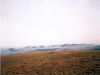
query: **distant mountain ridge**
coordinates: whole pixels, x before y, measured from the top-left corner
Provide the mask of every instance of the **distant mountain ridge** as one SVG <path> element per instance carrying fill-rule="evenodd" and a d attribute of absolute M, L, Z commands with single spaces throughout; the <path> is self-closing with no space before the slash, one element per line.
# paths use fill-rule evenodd
<path fill-rule="evenodd" d="M 30 46 L 17 49 L 12 48 L 6 49 L 1 49 L 1 54 L 9 54 L 22 53 L 33 52 L 40 51 L 44 51 L 42 52 L 47 51 L 51 51 L 64 50 L 100 50 L 100 45 L 90 44 L 63 44 L 61 45 L 55 45 L 41 46 Z"/>

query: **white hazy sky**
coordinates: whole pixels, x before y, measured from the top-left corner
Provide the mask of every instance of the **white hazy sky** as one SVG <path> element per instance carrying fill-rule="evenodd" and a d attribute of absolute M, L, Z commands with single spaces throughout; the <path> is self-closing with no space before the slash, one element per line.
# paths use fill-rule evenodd
<path fill-rule="evenodd" d="M 100 44 L 100 0 L 0 0 L 1 4 L 0 11 L 1 9 L 0 17 L 2 24 L 1 22 L 0 29 L 1 27 L 0 32 L 1 32 L 0 37 L 1 42 L 0 47 L 20 47 L 25 46 L 44 45 L 56 44 L 73 43 L 87 43 L 96 44 Z"/>

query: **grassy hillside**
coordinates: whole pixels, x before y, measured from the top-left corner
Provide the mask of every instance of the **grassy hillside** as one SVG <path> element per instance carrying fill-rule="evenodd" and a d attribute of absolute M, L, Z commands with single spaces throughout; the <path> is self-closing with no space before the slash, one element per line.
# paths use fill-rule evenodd
<path fill-rule="evenodd" d="M 11 55 L 1 56 L 1 75 L 100 75 L 100 51 L 94 51 L 85 50 L 81 51 L 63 51 L 47 52 L 36 52 L 24 54 L 17 54 Z"/>

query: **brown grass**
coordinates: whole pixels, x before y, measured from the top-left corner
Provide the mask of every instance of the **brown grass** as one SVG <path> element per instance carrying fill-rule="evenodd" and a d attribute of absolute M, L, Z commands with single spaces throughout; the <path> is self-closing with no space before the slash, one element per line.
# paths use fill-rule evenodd
<path fill-rule="evenodd" d="M 83 51 L 63 51 L 47 52 L 36 52 L 30 53 L 24 54 L 26 53 L 21 54 L 17 54 L 11 55 L 1 56 L 1 75 L 100 75 L 100 51 L 93 51 L 85 50 Z"/>

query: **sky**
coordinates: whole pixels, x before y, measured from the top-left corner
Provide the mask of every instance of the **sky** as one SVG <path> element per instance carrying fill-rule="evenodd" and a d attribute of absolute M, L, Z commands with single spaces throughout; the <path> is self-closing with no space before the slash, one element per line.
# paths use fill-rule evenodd
<path fill-rule="evenodd" d="M 0 15 L 0 38 L 1 44 L 0 42 L 0 47 L 19 47 L 30 46 L 45 45 L 58 44 L 62 44 L 66 43 L 69 44 L 74 43 L 78 44 L 79 43 L 96 44 L 100 44 L 100 0 L 0 0 L 0 5 L 1 3 L 0 10 L 1 10 Z"/>

